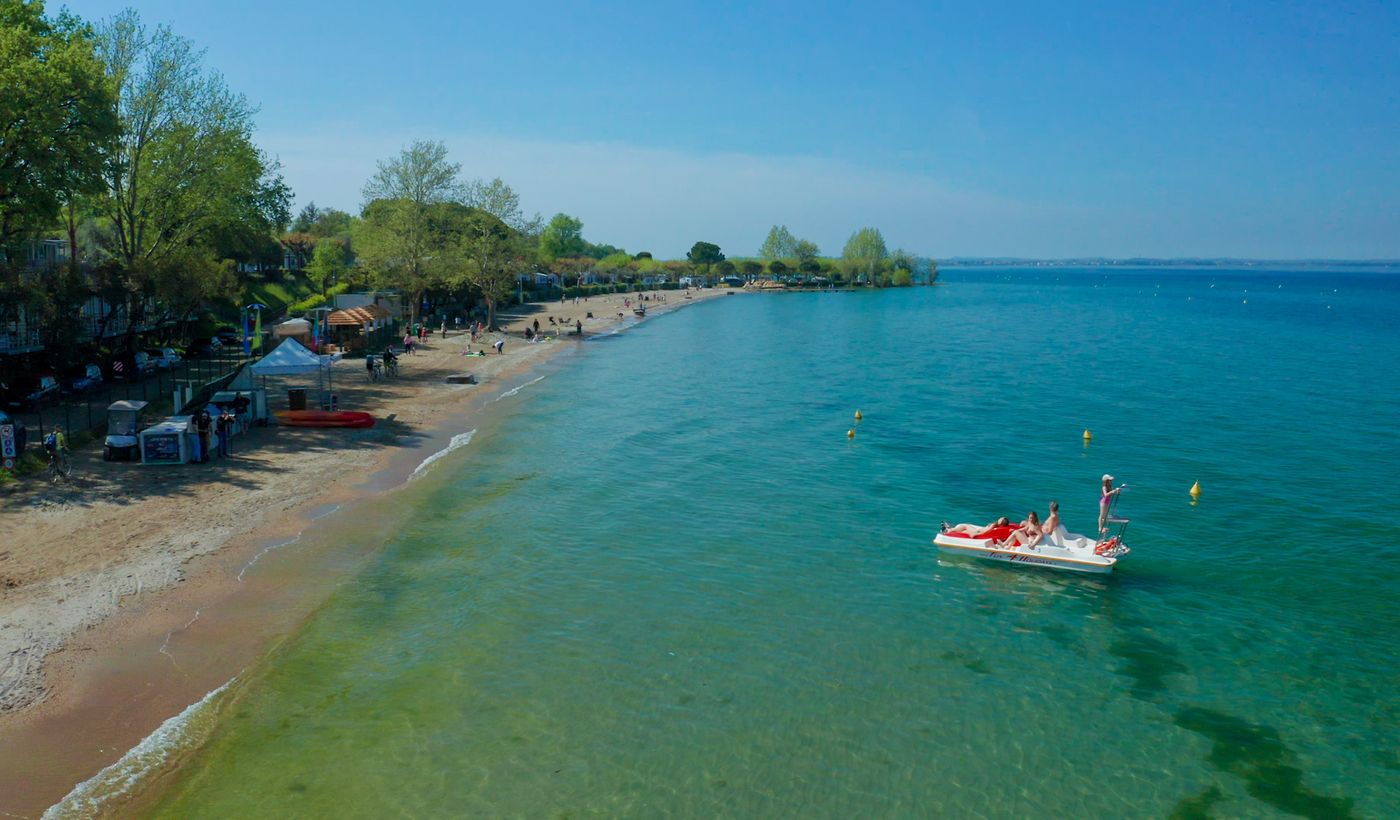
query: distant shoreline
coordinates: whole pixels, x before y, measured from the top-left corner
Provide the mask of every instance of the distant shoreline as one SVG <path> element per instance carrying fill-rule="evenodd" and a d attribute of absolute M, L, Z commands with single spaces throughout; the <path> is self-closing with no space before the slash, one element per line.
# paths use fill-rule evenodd
<path fill-rule="evenodd" d="M 977 267 L 1193 267 L 1217 268 L 1280 267 L 1342 267 L 1363 269 L 1368 268 L 1400 268 L 1400 260 L 1276 259 L 1194 258 L 1112 258 L 1098 257 L 1071 259 L 1051 259 L 982 257 L 954 257 L 939 261 L 939 269 Z"/>

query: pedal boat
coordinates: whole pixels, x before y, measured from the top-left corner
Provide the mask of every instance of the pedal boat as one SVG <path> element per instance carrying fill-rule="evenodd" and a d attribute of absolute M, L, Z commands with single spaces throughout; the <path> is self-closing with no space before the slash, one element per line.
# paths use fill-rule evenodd
<path fill-rule="evenodd" d="M 1014 526 L 996 527 L 982 536 L 940 533 L 932 541 L 939 549 L 945 552 L 1005 563 L 1088 573 L 1108 573 L 1113 571 L 1118 559 L 1130 550 L 1122 544 L 1121 533 L 1102 542 L 1081 535 L 1067 532 L 1062 526 L 1034 547 L 997 547 L 996 543 L 1005 539 L 1015 530 Z"/>

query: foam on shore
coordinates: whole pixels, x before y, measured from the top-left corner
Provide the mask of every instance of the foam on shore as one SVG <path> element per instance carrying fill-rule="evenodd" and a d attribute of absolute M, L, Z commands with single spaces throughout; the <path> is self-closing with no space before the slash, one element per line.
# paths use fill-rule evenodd
<path fill-rule="evenodd" d="M 43 813 L 44 819 L 95 817 L 101 815 L 113 800 L 127 796 L 142 779 L 168 762 L 176 752 L 195 748 L 209 737 L 216 724 L 217 709 L 213 708 L 217 698 L 236 680 L 237 675 L 166 721 L 117 761 L 76 786 L 68 795 Z"/>
<path fill-rule="evenodd" d="M 473 429 L 453 436 L 448 445 L 444 448 L 434 453 L 423 460 L 409 477 L 410 481 L 422 476 L 432 464 L 456 450 L 467 445 L 472 439 L 477 430 Z"/>

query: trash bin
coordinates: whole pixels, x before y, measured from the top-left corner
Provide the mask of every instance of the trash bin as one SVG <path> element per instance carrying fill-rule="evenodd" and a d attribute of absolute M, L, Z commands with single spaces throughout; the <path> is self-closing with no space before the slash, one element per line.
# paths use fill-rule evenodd
<path fill-rule="evenodd" d="M 307 407 L 307 389 L 303 388 L 291 388 L 288 392 L 289 409 L 294 411 L 305 410 Z"/>

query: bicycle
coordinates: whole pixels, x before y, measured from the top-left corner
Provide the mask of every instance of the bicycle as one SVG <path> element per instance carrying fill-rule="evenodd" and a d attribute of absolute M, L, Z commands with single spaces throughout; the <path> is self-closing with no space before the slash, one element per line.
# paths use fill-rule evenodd
<path fill-rule="evenodd" d="M 381 361 L 373 357 L 367 357 L 367 377 L 369 381 L 373 382 L 383 378 L 383 371 Z"/>
<path fill-rule="evenodd" d="M 60 478 L 67 480 L 71 477 L 72 467 L 66 451 L 60 450 L 50 450 L 47 469 L 48 480 L 52 483 L 56 483 Z"/>
<path fill-rule="evenodd" d="M 398 378 L 398 370 L 397 359 L 388 359 L 385 363 L 385 373 L 386 377 Z"/>

